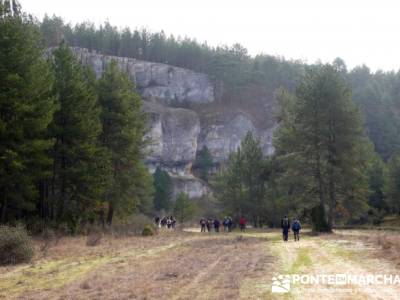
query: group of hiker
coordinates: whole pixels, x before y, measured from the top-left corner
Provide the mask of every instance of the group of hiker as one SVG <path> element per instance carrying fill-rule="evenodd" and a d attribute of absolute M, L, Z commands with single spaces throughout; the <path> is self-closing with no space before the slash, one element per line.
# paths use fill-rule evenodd
<path fill-rule="evenodd" d="M 201 232 L 210 232 L 213 230 L 218 233 L 221 227 L 223 227 L 224 232 L 231 232 L 235 225 L 235 224 L 231 217 L 227 216 L 221 221 L 217 218 L 201 218 L 200 221 Z M 294 240 L 299 242 L 300 236 L 301 224 L 298 218 L 296 217 L 291 220 L 286 216 L 281 220 L 281 224 L 283 239 L 287 243 L 290 230 L 292 230 L 294 235 Z M 161 218 L 157 216 L 153 219 L 157 227 L 172 229 L 174 229 L 176 224 L 176 219 L 172 216 L 165 216 Z M 245 232 L 247 221 L 242 215 L 239 219 L 238 224 L 241 232 Z"/>
<path fill-rule="evenodd" d="M 284 217 L 281 222 L 281 226 L 283 235 L 283 239 L 286 243 L 288 240 L 288 235 L 291 228 L 294 234 L 294 239 L 295 241 L 299 241 L 300 236 L 301 224 L 297 217 L 293 218 L 292 223 L 290 221 L 287 216 L 284 216 Z"/>
<path fill-rule="evenodd" d="M 224 227 L 224 232 L 231 232 L 231 231 L 235 226 L 235 225 L 231 217 L 227 216 L 223 219 L 222 223 L 218 218 L 201 218 L 199 223 L 201 228 L 200 232 L 211 232 L 213 229 L 216 233 L 220 231 L 220 227 Z M 245 218 L 244 217 L 240 217 L 239 221 L 239 225 L 241 232 L 245 231 L 247 222 Z"/>
<path fill-rule="evenodd" d="M 163 228 L 174 229 L 176 224 L 176 219 L 172 216 L 165 216 L 162 218 L 161 218 L 157 216 L 154 219 L 156 226 L 159 227 Z"/>
<path fill-rule="evenodd" d="M 213 229 L 216 233 L 220 232 L 220 227 L 224 227 L 224 232 L 230 232 L 233 228 L 235 224 L 234 223 L 231 217 L 225 217 L 222 222 L 216 218 L 201 218 L 199 223 L 201 232 L 211 232 Z M 298 218 L 295 217 L 291 222 L 286 215 L 281 221 L 281 226 L 283 235 L 283 239 L 286 243 L 288 240 L 288 235 L 291 229 L 294 234 L 294 240 L 299 242 L 300 236 L 301 224 Z M 247 221 L 243 216 L 239 218 L 239 227 L 242 232 L 246 230 L 246 225 Z"/>

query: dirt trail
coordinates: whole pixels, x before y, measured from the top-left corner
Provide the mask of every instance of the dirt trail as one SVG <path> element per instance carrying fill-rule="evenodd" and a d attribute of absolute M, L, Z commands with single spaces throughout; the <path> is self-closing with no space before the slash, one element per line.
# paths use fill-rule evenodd
<path fill-rule="evenodd" d="M 279 262 L 281 274 L 317 275 L 330 274 L 345 274 L 359 276 L 364 276 L 382 274 L 399 274 L 399 268 L 384 259 L 379 259 L 373 255 L 380 251 L 379 247 L 375 245 L 367 244 L 359 240 L 349 239 L 345 239 L 346 235 L 343 236 L 334 234 L 311 237 L 306 236 L 298 243 L 291 241 L 287 243 L 280 241 L 273 242 L 270 246 L 271 252 L 280 257 Z M 384 299 L 400 299 L 400 284 L 394 285 L 382 285 L 378 284 L 366 286 L 355 284 L 344 285 L 320 284 L 298 284 L 291 287 L 291 292 L 283 297 L 290 299 Z M 282 296 L 272 295 L 273 299 L 282 299 Z"/>
<path fill-rule="evenodd" d="M 50 249 L 47 258 L 37 257 L 33 264 L 4 268 L 0 268 L 0 298 L 13 299 L 172 299 L 365 299 L 400 299 L 400 284 L 390 286 L 386 285 L 367 287 L 353 285 L 341 287 L 333 293 L 332 286 L 295 284 L 291 286 L 290 293 L 284 294 L 271 293 L 272 277 L 282 274 L 353 274 L 358 275 L 379 274 L 397 274 L 400 268 L 390 261 L 375 255 L 379 250 L 376 245 L 368 244 L 355 233 L 314 236 L 303 236 L 300 242 L 296 243 L 292 240 L 286 243 L 282 242 L 279 231 L 251 231 L 244 234 L 234 232 L 227 234 L 201 234 L 196 230 L 178 233 L 164 232 L 154 237 L 144 238 L 128 238 L 116 239 L 109 236 L 99 247 L 86 247 L 84 239 L 67 239 L 60 245 Z"/>

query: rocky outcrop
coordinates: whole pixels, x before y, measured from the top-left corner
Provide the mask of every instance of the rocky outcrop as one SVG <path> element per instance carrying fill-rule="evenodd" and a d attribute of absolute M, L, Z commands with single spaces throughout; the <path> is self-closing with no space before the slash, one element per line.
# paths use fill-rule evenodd
<path fill-rule="evenodd" d="M 71 48 L 75 55 L 81 62 L 92 66 L 98 78 L 104 70 L 107 64 L 115 60 L 121 70 L 127 72 L 144 98 L 148 100 L 156 101 L 168 105 L 179 105 L 191 103 L 195 103 L 199 104 L 213 102 L 214 100 L 214 91 L 213 86 L 206 75 L 194 72 L 186 69 L 175 67 L 165 64 L 155 63 L 129 58 L 103 55 L 95 52 L 91 52 L 86 49 L 78 48 Z"/>
<path fill-rule="evenodd" d="M 198 116 L 195 112 L 187 109 L 165 107 L 154 103 L 144 102 L 144 109 L 148 114 L 148 129 L 146 137 L 148 138 L 149 144 L 146 150 L 147 154 L 146 162 L 152 170 L 157 166 L 161 166 L 166 169 L 171 173 L 175 175 L 186 176 L 190 175 L 190 167 L 196 156 L 198 136 L 200 132 L 200 125 Z"/>
<path fill-rule="evenodd" d="M 148 117 L 148 127 L 146 136 L 148 143 L 146 150 L 146 163 L 150 170 L 154 170 L 158 165 L 169 172 L 174 184 L 174 194 L 183 191 L 193 198 L 200 197 L 210 193 L 209 187 L 201 180 L 193 176 L 191 168 L 198 151 L 205 146 L 209 149 L 215 162 L 219 163 L 227 159 L 230 152 L 236 150 L 246 133 L 251 130 L 259 139 L 265 156 L 273 153 L 272 139 L 273 127 L 271 121 L 265 122 L 266 126 L 259 126 L 254 120 L 253 115 L 238 108 L 231 107 L 213 108 L 215 100 L 213 85 L 207 76 L 188 70 L 164 64 L 148 62 L 134 59 L 103 55 L 80 48 L 73 48 L 73 52 L 82 63 L 92 65 L 97 76 L 101 76 L 107 64 L 115 60 L 121 70 L 127 72 L 131 79 L 136 85 L 144 100 L 143 108 Z M 206 106 L 209 110 L 202 110 Z"/>

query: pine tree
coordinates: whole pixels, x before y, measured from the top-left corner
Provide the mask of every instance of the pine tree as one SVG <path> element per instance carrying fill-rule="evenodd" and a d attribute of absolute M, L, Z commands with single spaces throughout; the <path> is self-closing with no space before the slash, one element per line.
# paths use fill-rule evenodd
<path fill-rule="evenodd" d="M 388 163 L 388 167 L 387 178 L 385 185 L 386 202 L 391 212 L 396 213 L 400 213 L 400 154 L 396 154 L 391 157 Z"/>
<path fill-rule="evenodd" d="M 56 82 L 54 92 L 58 95 L 59 103 L 59 108 L 55 114 L 51 129 L 51 134 L 56 141 L 52 152 L 53 160 L 53 173 L 51 190 L 54 203 L 55 213 L 58 220 L 68 222 L 72 231 L 80 220 L 86 220 L 96 210 L 96 206 L 100 200 L 102 195 L 107 187 L 107 178 L 109 162 L 109 156 L 106 150 L 100 147 L 98 140 L 101 132 L 100 111 L 95 92 L 85 78 L 85 73 L 66 44 L 62 43 L 58 49 L 54 50 L 53 55 L 54 59 L 53 66 Z"/>
<path fill-rule="evenodd" d="M 159 167 L 157 167 L 153 175 L 155 192 L 154 195 L 154 208 L 158 211 L 162 210 L 169 211 L 170 207 L 172 195 L 172 184 L 171 179 L 168 173 Z"/>
<path fill-rule="evenodd" d="M 275 139 L 276 154 L 285 166 L 287 177 L 297 179 L 301 178 L 301 182 L 290 193 L 300 192 L 296 196 L 301 198 L 306 208 L 312 206 L 311 216 L 314 222 L 314 229 L 321 231 L 330 231 L 334 225 L 335 219 L 338 214 L 344 217 L 355 216 L 365 210 L 368 190 L 365 172 L 367 161 L 363 152 L 363 147 L 366 141 L 362 131 L 360 114 L 352 102 L 350 91 L 340 73 L 333 67 L 329 65 L 322 65 L 310 69 L 296 90 L 296 97 L 281 95 L 282 110 L 279 115 L 281 123 Z"/>
<path fill-rule="evenodd" d="M 253 220 L 254 226 L 257 227 L 261 222 L 261 214 L 264 204 L 263 202 L 265 194 L 263 172 L 263 154 L 259 142 L 254 138 L 252 133 L 248 132 L 241 143 L 241 151 L 243 160 L 241 174 L 245 188 L 245 194 L 246 210 Z"/>
<path fill-rule="evenodd" d="M 263 161 L 263 154 L 258 142 L 253 136 L 251 132 L 248 132 L 237 151 L 231 153 L 227 162 L 218 175 L 214 184 L 216 190 L 216 194 L 223 207 L 227 210 L 227 213 L 231 214 L 237 218 L 242 215 L 247 215 L 253 219 L 255 226 L 260 224 L 264 210 L 264 200 L 265 195 L 263 171 L 264 170 Z"/>
<path fill-rule="evenodd" d="M 31 21 L 21 16 L 19 12 L 20 8 L 16 1 L 0 1 L 0 10 L 0 223 L 17 215 L 21 215 L 36 208 L 38 195 L 38 190 L 37 186 L 41 178 L 46 177 L 46 172 L 50 162 L 46 152 L 54 142 L 46 136 L 46 131 L 54 113 L 55 105 L 55 99 L 51 92 L 53 79 L 49 65 L 43 58 L 43 49 L 40 35 L 35 26 Z"/>
<path fill-rule="evenodd" d="M 207 146 L 203 146 L 203 147 L 199 152 L 196 158 L 196 160 L 194 164 L 194 169 L 199 171 L 199 177 L 205 181 L 208 182 L 209 172 L 213 165 L 213 161 L 212 156 Z"/>
<path fill-rule="evenodd" d="M 107 67 L 99 81 L 98 86 L 99 101 L 102 108 L 101 118 L 102 124 L 102 133 L 100 138 L 103 146 L 107 148 L 111 155 L 111 159 L 112 177 L 111 186 L 106 195 L 106 200 L 109 205 L 107 221 L 110 225 L 112 223 L 113 215 L 116 210 L 122 213 L 129 213 L 136 209 L 144 199 L 139 199 L 137 187 L 144 183 L 141 175 L 148 171 L 141 165 L 144 129 L 144 116 L 141 110 L 141 101 L 140 97 L 134 90 L 134 86 L 127 75 L 119 70 L 115 61 L 112 61 Z M 142 185 L 142 192 L 146 190 L 150 190 L 152 184 L 148 179 L 147 187 Z"/>
<path fill-rule="evenodd" d="M 196 210 L 196 206 L 195 205 L 184 192 L 180 192 L 177 196 L 174 207 L 174 214 L 177 218 L 180 223 L 182 223 L 185 221 L 189 220 L 194 214 Z"/>

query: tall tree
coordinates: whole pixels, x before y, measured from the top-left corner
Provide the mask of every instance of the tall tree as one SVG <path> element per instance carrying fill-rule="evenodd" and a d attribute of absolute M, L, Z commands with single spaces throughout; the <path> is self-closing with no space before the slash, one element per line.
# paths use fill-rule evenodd
<path fill-rule="evenodd" d="M 365 201 L 368 192 L 367 181 L 364 171 L 367 163 L 363 155 L 363 144 L 365 140 L 362 129 L 360 114 L 351 100 L 351 93 L 342 76 L 340 71 L 329 65 L 311 67 L 296 90 L 296 97 L 283 97 L 282 108 L 280 115 L 281 123 L 276 135 L 275 144 L 277 155 L 286 163 L 287 171 L 293 176 L 299 176 L 302 180 L 301 195 L 306 203 L 312 203 L 312 217 L 314 224 L 314 229 L 320 231 L 329 231 L 333 228 L 337 214 L 348 216 L 354 215 L 356 211 L 360 213 L 366 206 Z"/>
<path fill-rule="evenodd" d="M 4 222 L 8 219 L 22 215 L 36 208 L 38 193 L 37 185 L 40 179 L 46 176 L 46 171 L 50 161 L 46 152 L 52 145 L 53 141 L 46 136 L 46 131 L 54 113 L 55 105 L 55 97 L 51 94 L 53 79 L 49 65 L 43 58 L 43 46 L 41 42 L 40 35 L 35 26 L 30 20 L 20 15 L 18 2 L 14 1 L 0 1 L 0 222 Z"/>
<path fill-rule="evenodd" d="M 154 195 L 154 208 L 158 211 L 162 210 L 169 211 L 172 198 L 172 184 L 171 179 L 168 173 L 159 167 L 157 167 L 153 175 L 155 192 Z"/>
<path fill-rule="evenodd" d="M 387 181 L 385 185 L 385 193 L 387 198 L 386 201 L 389 208 L 393 213 L 400 213 L 400 154 L 396 154 L 391 157 L 388 163 L 388 168 Z"/>
<path fill-rule="evenodd" d="M 248 132 L 237 151 L 231 154 L 226 165 L 217 177 L 215 186 L 217 197 L 228 212 L 238 218 L 241 215 L 246 215 L 253 220 L 255 227 L 261 223 L 263 213 L 265 195 L 263 171 L 264 171 L 263 159 L 263 155 L 258 141 L 254 138 L 252 133 Z"/>
<path fill-rule="evenodd" d="M 189 220 L 194 214 L 196 210 L 196 206 L 195 206 L 194 202 L 189 199 L 188 195 L 182 192 L 180 192 L 177 196 L 174 207 L 174 214 L 177 218 L 180 223 L 182 223 L 185 221 Z"/>
<path fill-rule="evenodd" d="M 205 181 L 208 182 L 209 174 L 209 172 L 213 165 L 213 161 L 212 156 L 207 146 L 203 146 L 203 147 L 199 152 L 197 155 L 196 160 L 193 167 L 196 171 L 197 169 L 199 173 L 199 177 Z"/>
<path fill-rule="evenodd" d="M 125 212 L 133 211 L 140 203 L 138 192 L 136 188 L 142 179 L 140 175 L 148 170 L 141 167 L 142 152 L 144 129 L 144 116 L 141 110 L 141 97 L 134 91 L 134 87 L 127 74 L 120 71 L 115 61 L 112 61 L 106 68 L 99 81 L 98 86 L 99 101 L 102 108 L 101 118 L 102 126 L 101 142 L 103 146 L 107 148 L 111 155 L 112 175 L 111 186 L 106 195 L 106 200 L 109 205 L 107 221 L 110 225 L 112 222 L 114 211 Z"/>
<path fill-rule="evenodd" d="M 100 146 L 98 142 L 101 131 L 100 110 L 94 90 L 86 80 L 84 71 L 66 44 L 62 43 L 59 48 L 53 51 L 53 67 L 56 81 L 54 91 L 59 100 L 59 108 L 55 114 L 51 129 L 51 134 L 56 141 L 52 152 L 53 160 L 53 174 L 51 191 L 56 211 L 52 213 L 61 221 L 68 222 L 72 231 L 81 219 L 85 220 L 95 209 L 106 187 L 109 161 L 109 157 L 106 151 Z"/>

